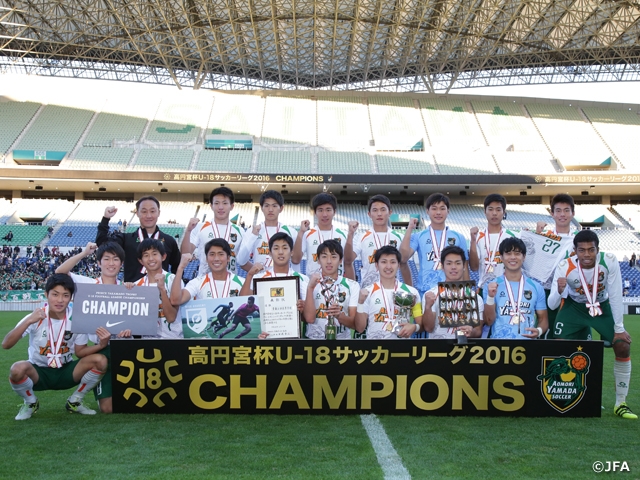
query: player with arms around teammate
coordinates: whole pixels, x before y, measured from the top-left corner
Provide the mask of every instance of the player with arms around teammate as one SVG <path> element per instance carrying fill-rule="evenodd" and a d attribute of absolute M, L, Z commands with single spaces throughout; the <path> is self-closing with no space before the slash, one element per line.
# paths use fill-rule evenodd
<path fill-rule="evenodd" d="M 373 284 L 369 290 L 361 288 L 355 319 L 355 327 L 358 332 L 366 332 L 366 339 L 384 339 L 407 338 L 421 330 L 422 322 L 422 308 L 420 302 L 420 295 L 416 289 L 398 281 L 396 277 L 401 259 L 401 254 L 397 249 L 391 246 L 383 246 L 375 253 L 375 262 L 380 274 L 380 281 Z M 398 307 L 395 306 L 394 298 L 396 291 L 403 291 L 413 294 L 416 300 L 411 311 L 411 315 L 416 323 L 407 323 L 403 325 L 397 335 L 392 330 L 398 314 Z"/>
<path fill-rule="evenodd" d="M 117 278 L 124 260 L 124 251 L 121 246 L 114 242 L 103 243 L 98 249 L 95 243 L 89 241 L 83 251 L 67 260 L 57 268 L 55 273 L 69 274 L 76 284 L 80 283 L 118 285 L 123 283 Z M 78 359 L 95 353 L 99 353 L 106 356 L 108 360 L 108 367 L 102 379 L 94 389 L 94 396 L 102 413 L 112 413 L 112 385 L 110 369 L 110 350 L 109 345 L 104 346 L 100 339 L 105 337 L 114 338 L 105 327 L 99 327 L 94 335 L 77 335 L 75 352 Z M 83 259 L 95 252 L 101 275 L 96 279 L 76 274 L 70 271 Z M 131 330 L 124 330 L 114 336 L 118 338 L 131 337 Z M 128 283 L 126 287 L 131 288 L 132 284 Z M 89 339 L 94 345 L 88 345 Z"/>
<path fill-rule="evenodd" d="M 234 207 L 234 195 L 232 190 L 226 187 L 220 187 L 213 190 L 210 195 L 210 205 L 214 215 L 213 220 L 200 222 L 197 218 L 191 218 L 187 226 L 181 245 L 181 254 L 196 252 L 196 256 L 200 262 L 199 274 L 209 273 L 209 269 L 204 252 L 204 245 L 213 238 L 222 238 L 229 243 L 232 254 L 228 268 L 233 274 L 238 274 L 238 266 L 236 260 L 236 255 L 239 250 L 243 240 L 244 230 L 238 226 L 230 222 L 230 213 Z"/>
<path fill-rule="evenodd" d="M 523 231 L 520 237 L 526 242 L 530 242 L 535 249 L 535 254 L 526 258 L 524 269 L 528 276 L 538 281 L 544 288 L 546 297 L 548 300 L 556 267 L 559 262 L 573 255 L 573 238 L 578 232 L 571 227 L 575 212 L 574 199 L 568 194 L 556 194 L 550 202 L 551 212 L 555 225 L 551 228 L 545 230 L 546 222 L 542 221 L 538 222 L 535 233 Z M 546 335 L 547 340 L 554 338 L 553 334 L 557 310 L 548 308 L 549 329 Z"/>
<path fill-rule="evenodd" d="M 422 324 L 424 328 L 429 334 L 429 339 L 443 339 L 456 338 L 457 331 L 463 332 L 465 336 L 472 338 L 480 338 L 482 331 L 482 324 L 475 327 L 469 325 L 465 325 L 455 328 L 441 327 L 438 321 L 439 306 L 438 291 L 438 285 L 425 293 L 422 303 L 423 307 L 423 313 Z M 455 245 L 442 250 L 441 255 L 441 259 L 446 282 L 459 282 L 463 281 L 466 257 L 465 259 L 465 251 Z M 482 298 L 477 296 L 478 305 L 479 319 L 483 319 L 484 304 Z"/>
<path fill-rule="evenodd" d="M 332 193 L 321 193 L 313 197 L 311 204 L 313 212 L 317 220 L 316 226 L 311 230 L 309 220 L 303 220 L 301 223 L 299 234 L 295 242 L 292 255 L 292 260 L 295 264 L 299 264 L 306 253 L 306 273 L 308 277 L 322 269 L 317 259 L 317 249 L 320 244 L 327 240 L 335 240 L 343 246 L 346 242 L 347 236 L 341 229 L 333 227 L 333 219 L 337 210 L 337 199 Z M 341 261 L 339 267 L 338 274 L 343 275 L 343 265 Z"/>
<path fill-rule="evenodd" d="M 306 295 L 309 299 L 305 304 L 304 316 L 306 324 L 305 337 L 312 339 L 325 339 L 325 328 L 328 322 L 328 316 L 333 316 L 337 323 L 336 339 L 352 339 L 352 332 L 355 327 L 355 318 L 360 289 L 359 285 L 355 281 L 339 275 L 339 267 L 343 259 L 343 248 L 337 240 L 326 240 L 317 247 L 318 261 L 321 267 L 321 271 L 315 273 L 310 277 Z M 328 289 L 327 293 L 333 296 L 334 300 L 331 305 L 327 305 L 323 291 L 324 287 Z"/>
<path fill-rule="evenodd" d="M 484 322 L 491 327 L 490 337 L 501 339 L 533 339 L 541 337 L 546 331 L 548 327 L 547 313 L 544 292 L 540 284 L 526 277 L 522 268 L 527 253 L 525 244 L 518 238 L 511 237 L 503 240 L 499 246 L 499 252 L 504 269 L 504 273 L 488 284 L 484 292 Z"/>
<path fill-rule="evenodd" d="M 160 300 L 158 314 L 158 327 L 157 336 L 161 338 L 183 338 L 182 324 L 180 319 L 176 320 L 178 316 L 178 308 L 171 304 L 169 296 L 174 283 L 181 288 L 182 282 L 180 278 L 173 274 L 169 273 L 163 269 L 163 263 L 166 257 L 166 253 L 164 249 L 164 243 L 151 237 L 142 241 L 138 246 L 137 255 L 140 264 L 144 266 L 147 272 L 144 277 L 136 282 L 136 286 L 154 286 L 158 287 Z"/>
<path fill-rule="evenodd" d="M 2 344 L 3 349 L 10 349 L 24 336 L 29 335 L 29 360 L 16 362 L 11 366 L 9 380 L 13 390 L 25 400 L 15 420 L 24 420 L 30 418 L 39 408 L 39 402 L 33 391 L 50 390 L 65 390 L 78 385 L 76 389 L 67 400 L 66 408 L 69 412 L 92 415 L 97 412 L 81 404 L 85 394 L 99 383 L 107 368 L 107 358 L 100 354 L 92 354 L 78 360 L 72 360 L 77 335 L 69 333 L 72 310 L 70 303 L 75 287 L 73 280 L 66 274 L 54 274 L 48 278 L 45 287 L 47 302 L 44 308 L 39 308 L 23 318 L 3 339 Z M 105 347 L 109 338 L 107 331 L 107 336 L 99 340 Z"/>
<path fill-rule="evenodd" d="M 261 210 L 264 217 L 264 222 L 254 225 L 251 232 L 246 231 L 237 259 L 238 263 L 243 266 L 244 269 L 248 271 L 251 266 L 246 264 L 250 262 L 254 264 L 261 263 L 266 267 L 270 267 L 272 259 L 269 255 L 269 240 L 274 234 L 282 231 L 290 236 L 295 243 L 298 233 L 296 230 L 280 223 L 278 219 L 280 214 L 284 208 L 284 198 L 281 193 L 274 190 L 268 190 L 262 194 L 259 201 Z"/>
<path fill-rule="evenodd" d="M 549 307 L 554 309 L 560 307 L 557 315 L 554 334 L 555 338 L 562 339 L 591 340 L 591 328 L 599 332 L 603 339 L 611 342 L 615 353 L 614 372 L 616 395 L 614 414 L 627 419 L 637 419 L 637 415 L 632 412 L 626 404 L 631 372 L 630 349 L 631 337 L 625 330 L 623 321 L 622 285 L 619 264 L 614 255 L 599 251 L 599 240 L 594 231 L 584 230 L 576 234 L 573 240 L 576 254 L 557 265 L 548 301 Z"/>
<path fill-rule="evenodd" d="M 356 258 L 360 257 L 362 265 L 360 287 L 365 288 L 379 280 L 379 274 L 375 267 L 374 256 L 377 249 L 385 245 L 390 245 L 398 249 L 405 236 L 389 227 L 389 220 L 392 212 L 390 200 L 385 195 L 373 195 L 368 202 L 368 215 L 372 221 L 372 228 L 356 238 L 354 238 L 359 225 L 357 221 L 353 220 L 349 222 L 347 239 L 344 249 L 344 276 L 356 280 L 353 264 Z M 412 285 L 412 279 L 407 260 L 404 256 L 399 268 L 405 284 Z"/>

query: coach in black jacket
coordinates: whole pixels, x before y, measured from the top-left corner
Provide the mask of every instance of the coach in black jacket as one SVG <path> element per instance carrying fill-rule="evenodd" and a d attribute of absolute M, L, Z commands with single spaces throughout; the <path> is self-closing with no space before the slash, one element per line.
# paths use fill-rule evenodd
<path fill-rule="evenodd" d="M 181 255 L 176 240 L 171 236 L 159 230 L 157 226 L 157 222 L 160 212 L 160 203 L 154 196 L 146 196 L 139 199 L 136 203 L 136 214 L 140 220 L 141 226 L 136 231 L 129 233 L 116 232 L 110 236 L 109 231 L 109 221 L 117 212 L 117 207 L 107 207 L 97 230 L 96 244 L 99 246 L 108 241 L 112 241 L 122 246 L 125 252 L 124 273 L 124 282 L 132 282 L 144 277 L 144 270 L 137 257 L 137 248 L 140 242 L 147 238 L 157 238 L 163 242 L 166 250 L 166 257 L 163 263 L 163 269 L 167 271 L 176 272 L 181 259 Z"/>

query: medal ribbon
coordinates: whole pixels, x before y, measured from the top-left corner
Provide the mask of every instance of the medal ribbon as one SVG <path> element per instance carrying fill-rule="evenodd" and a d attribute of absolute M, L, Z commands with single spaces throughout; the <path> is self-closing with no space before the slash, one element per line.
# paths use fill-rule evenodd
<path fill-rule="evenodd" d="M 518 299 L 516 304 L 515 298 L 509 281 L 505 278 L 505 288 L 507 291 L 508 296 L 511 307 L 509 314 L 511 317 L 509 324 L 513 325 L 517 323 L 519 324 L 521 319 L 520 312 L 520 306 L 524 290 L 524 286 L 525 282 L 524 275 L 522 275 L 519 282 L 518 293 Z"/>
<path fill-rule="evenodd" d="M 597 303 L 597 288 L 599 272 L 599 266 L 596 264 L 594 271 L 592 290 L 592 292 L 590 292 L 584 273 L 581 267 L 579 262 L 577 262 L 577 265 L 581 283 L 583 289 L 587 300 L 586 307 L 588 308 L 590 316 L 594 317 L 597 316 L 602 315 L 602 310 L 598 301 Z"/>
<path fill-rule="evenodd" d="M 221 236 L 217 225 L 214 220 L 212 223 L 211 221 L 211 226 L 214 236 L 214 238 L 222 238 L 229 243 L 231 227 L 231 223 L 229 222 L 227 223 L 226 230 L 224 237 Z M 265 227 L 265 232 L 266 230 L 266 225 Z"/>
<path fill-rule="evenodd" d="M 387 303 L 387 295 L 381 281 L 380 286 L 382 293 L 384 303 L 387 314 L 388 322 L 392 323 L 392 325 L 395 320 L 395 304 L 393 300 L 393 296 L 397 290 L 398 286 L 398 282 L 399 281 L 395 280 L 395 284 L 392 293 L 392 298 L 391 305 L 392 309 L 390 310 Z"/>
<path fill-rule="evenodd" d="M 432 243 L 432 250 L 434 254 L 434 264 L 433 269 L 438 271 L 438 268 L 441 263 L 440 258 L 440 254 L 444 247 L 446 240 L 448 229 L 446 226 L 442 233 L 439 246 L 437 243 L 435 232 L 430 225 L 429 231 Z"/>
<path fill-rule="evenodd" d="M 222 296 L 219 295 L 217 288 L 216 282 L 211 274 L 207 274 L 207 278 L 209 287 L 213 298 L 225 298 L 229 296 L 231 282 L 230 279 L 230 273 L 227 272 L 227 275 L 223 287 L 222 292 Z M 213 283 L 213 289 L 211 284 Z M 215 290 L 215 296 L 214 293 L 214 288 Z"/>
<path fill-rule="evenodd" d="M 139 242 L 141 242 L 144 240 L 144 236 L 142 232 L 142 227 L 139 227 L 137 231 Z M 157 229 L 153 236 L 148 236 L 148 238 L 159 239 L 160 231 L 161 230 Z M 143 266 L 140 271 L 142 274 L 146 274 L 146 268 Z"/>
<path fill-rule="evenodd" d="M 323 243 L 326 239 L 321 235 L 321 231 L 318 226 L 318 230 L 317 230 L 320 243 Z M 332 227 L 330 235 L 328 239 L 333 239 L 334 237 L 334 228 Z"/>
<path fill-rule="evenodd" d="M 495 247 L 491 249 L 490 240 L 490 235 L 487 228 L 485 231 L 485 248 L 487 255 L 488 262 L 485 266 L 485 273 L 490 273 L 491 267 L 496 268 L 498 263 L 494 260 L 499 247 L 501 238 L 503 233 L 504 233 L 504 229 L 501 229 Z"/>
<path fill-rule="evenodd" d="M 47 331 L 50 348 L 49 352 L 47 354 L 47 363 L 49 368 L 59 368 L 63 367 L 62 356 L 60 352 L 64 338 L 70 308 L 67 307 L 64 319 L 63 319 L 56 339 L 54 335 L 53 323 L 49 313 L 49 305 L 45 304 L 45 311 L 47 318 L 48 331 Z"/>
<path fill-rule="evenodd" d="M 382 247 L 383 246 L 385 246 L 389 244 L 389 230 L 387 230 L 384 237 L 383 238 L 382 243 L 380 240 L 377 232 L 373 231 L 372 232 L 376 249 L 376 251 Z"/>
<path fill-rule="evenodd" d="M 272 263 L 272 258 L 268 255 L 265 261 L 264 260 L 264 265 L 265 267 L 269 267 Z M 268 228 L 265 223 L 263 223 L 266 239 L 267 237 L 267 243 L 269 243 L 270 239 L 270 237 L 268 233 Z M 278 224 L 276 228 L 276 233 L 280 232 L 280 227 L 281 225 L 279 221 Z"/>

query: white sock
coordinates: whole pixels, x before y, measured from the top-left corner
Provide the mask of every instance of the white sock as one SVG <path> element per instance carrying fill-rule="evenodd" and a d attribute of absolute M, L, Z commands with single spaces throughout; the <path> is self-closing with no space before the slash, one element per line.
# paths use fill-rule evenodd
<path fill-rule="evenodd" d="M 631 371 L 631 363 L 630 358 L 622 359 L 616 358 L 614 362 L 614 374 L 616 397 L 616 406 L 626 401 L 626 397 L 628 393 Z"/>
<path fill-rule="evenodd" d="M 30 377 L 25 377 L 27 378 L 20 382 L 16 383 L 10 380 L 10 384 L 12 389 L 20 396 L 24 399 L 25 403 L 33 404 L 37 401 L 37 397 L 35 395 L 33 391 L 33 382 Z"/>
<path fill-rule="evenodd" d="M 100 381 L 104 374 L 96 370 L 92 369 L 83 375 L 78 387 L 74 393 L 68 398 L 71 403 L 77 403 L 81 402 L 86 393 L 94 388 Z"/>

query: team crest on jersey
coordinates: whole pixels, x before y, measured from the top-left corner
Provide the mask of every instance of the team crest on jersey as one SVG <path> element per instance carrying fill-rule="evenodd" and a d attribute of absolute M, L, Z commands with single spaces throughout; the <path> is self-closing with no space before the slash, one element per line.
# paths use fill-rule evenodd
<path fill-rule="evenodd" d="M 214 236 L 213 232 L 211 232 L 208 234 L 208 238 L 213 238 Z"/>
<path fill-rule="evenodd" d="M 312 245 L 318 245 L 318 241 L 314 239 Z"/>
<path fill-rule="evenodd" d="M 578 347 L 578 351 L 573 353 L 569 357 L 559 356 L 542 357 L 542 373 L 536 377 L 541 383 L 541 392 L 548 404 L 560 413 L 566 413 L 581 401 L 587 388 L 586 379 L 591 361 L 588 355 L 581 351 L 583 347 Z"/>
<path fill-rule="evenodd" d="M 598 276 L 598 280 L 599 282 L 603 282 L 604 280 L 604 276 L 605 276 L 604 272 L 600 271 Z"/>
<path fill-rule="evenodd" d="M 320 293 L 316 293 L 315 298 L 316 299 L 321 299 L 321 295 Z"/>
<path fill-rule="evenodd" d="M 374 303 L 376 304 L 380 304 L 381 302 L 379 298 L 376 298 L 376 299 Z"/>
<path fill-rule="evenodd" d="M 374 246 L 374 243 L 373 242 L 369 242 L 368 247 L 370 248 Z"/>
<path fill-rule="evenodd" d="M 448 246 L 455 246 L 455 238 L 447 238 L 447 242 Z"/>
<path fill-rule="evenodd" d="M 346 299 L 346 292 L 339 292 L 338 297 L 338 301 L 339 303 L 343 303 Z"/>
<path fill-rule="evenodd" d="M 500 293 L 500 297 L 505 297 L 506 295 L 504 291 L 501 291 Z"/>
<path fill-rule="evenodd" d="M 341 244 L 341 240 L 343 240 L 339 237 L 332 239 L 334 240 L 340 244 Z"/>
<path fill-rule="evenodd" d="M 70 331 L 65 331 L 64 335 L 64 339 L 65 341 L 69 341 L 73 335 L 74 334 Z"/>
<path fill-rule="evenodd" d="M 525 299 L 527 300 L 531 300 L 532 298 L 532 291 L 530 290 L 525 290 L 523 293 Z"/>
<path fill-rule="evenodd" d="M 233 290 L 230 290 L 230 291 L 229 295 L 232 296 L 238 296 L 239 294 L 239 290 L 237 289 Z"/>
<path fill-rule="evenodd" d="M 389 243 L 390 246 L 398 248 L 397 247 L 397 240 L 390 240 Z"/>
<path fill-rule="evenodd" d="M 232 242 L 236 242 L 237 240 L 237 234 L 235 233 L 231 233 L 230 235 L 230 239 Z"/>

